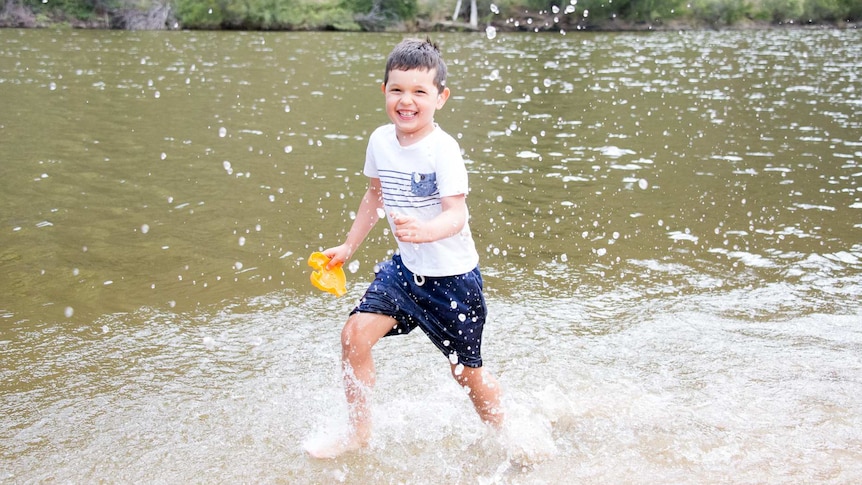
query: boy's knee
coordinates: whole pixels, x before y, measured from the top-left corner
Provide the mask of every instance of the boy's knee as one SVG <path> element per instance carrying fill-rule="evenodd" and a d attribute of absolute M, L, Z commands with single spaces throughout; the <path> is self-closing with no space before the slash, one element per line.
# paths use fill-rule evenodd
<path fill-rule="evenodd" d="M 355 313 L 349 317 L 342 330 L 341 335 L 342 348 L 344 351 L 359 352 L 369 351 L 376 343 L 391 327 L 394 321 L 390 318 L 382 315 L 372 314 Z"/>
<path fill-rule="evenodd" d="M 349 317 L 342 330 L 341 335 L 341 340 L 342 348 L 346 349 L 355 346 L 360 337 L 360 333 L 359 326 L 355 317 L 353 316 Z"/>

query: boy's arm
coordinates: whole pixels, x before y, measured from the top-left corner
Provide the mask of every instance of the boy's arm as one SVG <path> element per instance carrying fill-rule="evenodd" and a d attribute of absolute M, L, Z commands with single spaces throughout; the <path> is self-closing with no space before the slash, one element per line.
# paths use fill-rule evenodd
<path fill-rule="evenodd" d="M 331 269 L 340 265 L 350 259 L 380 218 L 378 210 L 383 207 L 383 202 L 380 182 L 379 178 L 370 178 L 368 187 L 360 203 L 356 217 L 347 235 L 343 244 L 323 251 L 326 256 L 331 259 L 326 268 Z"/>
<path fill-rule="evenodd" d="M 461 194 L 441 198 L 442 212 L 433 219 L 423 222 L 411 217 L 399 214 L 393 214 L 393 221 L 395 225 L 395 237 L 404 242 L 420 243 L 431 242 L 451 237 L 461 232 L 467 221 L 466 195 Z"/>

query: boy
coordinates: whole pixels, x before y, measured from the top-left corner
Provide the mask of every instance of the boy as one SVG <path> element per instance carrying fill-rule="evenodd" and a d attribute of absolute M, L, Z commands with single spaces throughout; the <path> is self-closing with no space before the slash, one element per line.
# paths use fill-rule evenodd
<path fill-rule="evenodd" d="M 448 359 L 454 379 L 466 389 L 481 419 L 496 428 L 501 428 L 503 417 L 500 408 L 500 389 L 495 377 L 483 369 L 480 348 L 486 310 L 476 248 L 469 228 L 466 201 L 468 186 L 467 174 L 458 143 L 434 122 L 434 113 L 443 107 L 451 92 L 445 85 L 447 70 L 437 45 L 428 40 L 407 39 L 398 44 L 388 57 L 382 90 L 385 96 L 385 109 L 391 123 L 378 128 L 369 138 L 364 172 L 370 181 L 345 242 L 324 252 L 330 259 L 329 268 L 341 265 L 353 255 L 378 220 L 387 217 L 399 248 L 392 259 L 376 266 L 376 278 L 348 319 L 341 333 L 343 379 L 349 410 L 349 432 L 347 436 L 307 451 L 315 458 L 331 458 L 367 445 L 371 435 L 370 391 L 375 381 L 375 370 L 371 350 L 381 337 L 408 333 L 418 325 Z"/>

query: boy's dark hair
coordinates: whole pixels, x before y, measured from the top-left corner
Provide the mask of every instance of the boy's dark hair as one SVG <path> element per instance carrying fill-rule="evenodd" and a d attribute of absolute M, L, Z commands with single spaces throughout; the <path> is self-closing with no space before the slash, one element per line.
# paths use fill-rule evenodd
<path fill-rule="evenodd" d="M 406 39 L 396 45 L 387 60 L 384 78 L 384 84 L 388 84 L 389 74 L 392 70 L 408 70 L 415 69 L 436 70 L 435 81 L 438 91 L 442 92 L 445 86 L 447 74 L 447 68 L 437 44 L 426 38 L 426 40 L 414 39 Z"/>

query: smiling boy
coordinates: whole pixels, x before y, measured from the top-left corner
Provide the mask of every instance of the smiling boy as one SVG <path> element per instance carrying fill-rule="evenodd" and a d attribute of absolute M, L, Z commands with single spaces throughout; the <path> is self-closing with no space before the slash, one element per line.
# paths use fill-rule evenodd
<path fill-rule="evenodd" d="M 446 84 L 447 69 L 437 45 L 428 40 L 407 39 L 398 44 L 388 56 L 382 87 L 387 115 L 391 123 L 377 128 L 369 138 L 364 172 L 370 181 L 344 244 L 324 250 L 331 268 L 342 264 L 351 258 L 374 226 L 385 213 L 399 248 L 391 259 L 375 266 L 375 279 L 349 317 L 341 333 L 343 382 L 349 409 L 349 434 L 332 442 L 306 449 L 315 458 L 331 458 L 366 446 L 371 436 L 371 391 L 376 380 L 372 349 L 383 336 L 406 334 L 418 326 L 447 359 L 454 379 L 466 390 L 481 419 L 496 428 L 502 427 L 503 415 L 500 408 L 501 390 L 494 376 L 482 367 L 481 340 L 486 313 L 482 279 L 478 265 L 478 256 L 470 229 L 467 205 L 468 176 L 458 143 L 434 122 L 435 112 L 444 106 L 451 93 Z"/>

